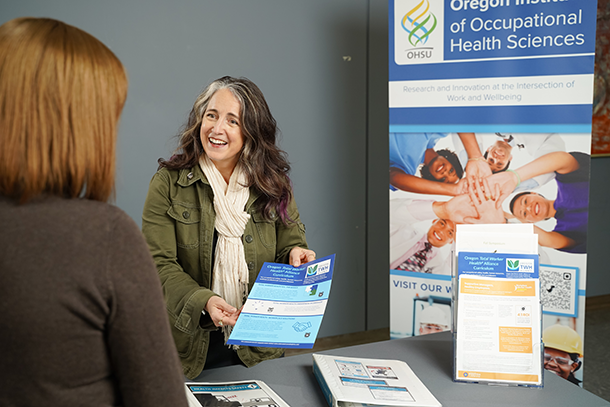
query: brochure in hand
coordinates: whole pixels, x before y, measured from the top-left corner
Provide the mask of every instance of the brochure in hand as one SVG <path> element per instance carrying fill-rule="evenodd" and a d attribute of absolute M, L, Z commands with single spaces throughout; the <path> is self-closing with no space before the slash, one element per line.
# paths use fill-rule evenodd
<path fill-rule="evenodd" d="M 354 358 L 317 354 L 313 354 L 313 366 L 314 374 L 322 389 L 330 407 L 351 407 L 370 406 L 383 407 L 387 406 L 440 407 L 441 405 L 405 362 L 397 360 Z"/>
<path fill-rule="evenodd" d="M 286 264 L 264 263 L 227 343 L 233 345 L 243 345 L 261 347 L 296 348 L 313 348 L 323 317 L 331 287 L 335 254 L 295 267 Z"/>
<path fill-rule="evenodd" d="M 262 407 L 291 407 L 282 399 L 268 386 L 264 382 L 256 380 L 250 381 L 241 381 L 218 383 L 190 382 L 185 383 L 188 403 L 189 407 L 224 406 L 230 407 L 235 406 Z"/>

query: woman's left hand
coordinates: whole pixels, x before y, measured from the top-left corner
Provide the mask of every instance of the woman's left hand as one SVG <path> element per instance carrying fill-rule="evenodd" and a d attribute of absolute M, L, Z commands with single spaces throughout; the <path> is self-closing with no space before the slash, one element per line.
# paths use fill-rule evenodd
<path fill-rule="evenodd" d="M 289 262 L 293 267 L 297 267 L 303 264 L 307 263 L 316 259 L 316 255 L 314 251 L 306 249 L 299 247 L 295 247 L 290 251 L 289 258 Z"/>

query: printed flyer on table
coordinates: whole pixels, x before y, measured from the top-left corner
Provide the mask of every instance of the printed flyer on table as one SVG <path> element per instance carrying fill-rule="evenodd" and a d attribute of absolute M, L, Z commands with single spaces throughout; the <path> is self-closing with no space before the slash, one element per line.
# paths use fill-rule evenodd
<path fill-rule="evenodd" d="M 459 381 L 490 382 L 500 382 L 520 384 L 542 385 L 540 329 L 541 323 L 539 284 L 537 279 L 510 279 L 486 277 L 464 274 L 459 277 L 459 299 L 456 344 L 455 379 Z"/>

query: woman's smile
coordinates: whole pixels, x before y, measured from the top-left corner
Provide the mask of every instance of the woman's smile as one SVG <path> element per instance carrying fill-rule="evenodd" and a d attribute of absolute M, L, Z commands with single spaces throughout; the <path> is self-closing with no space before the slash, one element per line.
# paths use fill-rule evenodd
<path fill-rule="evenodd" d="M 207 108 L 204 113 L 200 131 L 200 137 L 203 148 L 206 154 L 221 173 L 226 180 L 228 180 L 237 163 L 244 144 L 244 137 L 242 132 L 240 119 L 241 104 L 229 89 L 220 89 L 213 95 Z"/>

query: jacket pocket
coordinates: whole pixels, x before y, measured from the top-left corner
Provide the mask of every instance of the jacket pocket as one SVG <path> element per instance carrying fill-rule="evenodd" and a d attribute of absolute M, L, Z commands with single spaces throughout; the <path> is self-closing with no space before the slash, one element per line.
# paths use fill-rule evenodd
<path fill-rule="evenodd" d="M 265 248 L 273 250 L 273 253 L 275 253 L 275 249 L 277 242 L 276 234 L 275 221 L 266 219 L 259 213 L 253 213 L 252 218 L 260 241 Z"/>
<path fill-rule="evenodd" d="M 172 336 L 174 340 L 176 347 L 178 353 L 181 359 L 187 358 L 191 354 L 193 346 L 194 340 L 194 332 L 188 333 L 183 330 L 177 327 L 178 323 L 177 324 L 178 318 L 173 313 L 168 311 L 169 318 L 171 329 Z"/>
<path fill-rule="evenodd" d="M 176 241 L 179 248 L 188 249 L 194 249 L 199 247 L 200 237 L 201 208 L 191 205 L 183 203 L 172 203 L 167 212 L 167 214 L 176 221 Z"/>

